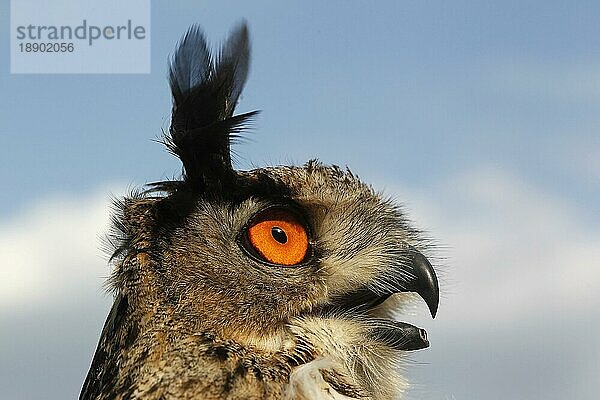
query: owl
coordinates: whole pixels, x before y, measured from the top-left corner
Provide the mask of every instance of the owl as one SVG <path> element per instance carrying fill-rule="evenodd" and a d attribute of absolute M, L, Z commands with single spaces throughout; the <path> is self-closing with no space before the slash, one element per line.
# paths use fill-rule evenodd
<path fill-rule="evenodd" d="M 230 148 L 258 112 L 233 115 L 249 71 L 250 45 L 246 23 L 236 26 L 217 52 L 210 49 L 199 26 L 192 26 L 180 41 L 170 61 L 169 81 L 173 99 L 171 124 L 163 139 L 166 148 L 183 162 L 181 178 L 149 184 L 145 189 L 116 202 L 113 219 L 113 272 L 108 282 L 114 293 L 114 302 L 103 329 L 79 399 L 369 399 L 374 400 L 397 399 L 407 386 L 399 370 L 405 353 L 430 346 L 425 330 L 393 318 L 395 309 L 415 293 L 423 299 L 434 318 L 440 301 L 437 274 L 424 254 L 430 249 L 419 231 L 411 226 L 398 206 L 345 169 L 311 160 L 302 166 L 276 166 L 243 171 L 232 168 Z"/>

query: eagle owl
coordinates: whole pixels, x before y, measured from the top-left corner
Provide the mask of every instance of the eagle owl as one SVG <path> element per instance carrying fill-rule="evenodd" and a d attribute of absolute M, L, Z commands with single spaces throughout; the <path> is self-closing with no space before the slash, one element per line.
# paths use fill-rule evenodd
<path fill-rule="evenodd" d="M 391 318 L 390 311 L 407 299 L 406 291 L 419 294 L 435 317 L 439 300 L 438 282 L 433 267 L 423 254 L 428 244 L 408 222 L 398 206 L 369 187 L 348 170 L 311 161 L 302 166 L 279 166 L 240 171 L 232 168 L 230 146 L 257 113 L 233 114 L 249 70 L 250 48 L 247 27 L 243 23 L 235 28 L 218 52 L 211 52 L 199 27 L 193 25 L 179 43 L 170 63 L 169 79 L 173 100 L 171 125 L 163 140 L 168 150 L 179 158 L 183 165 L 182 179 L 152 183 L 143 191 L 117 201 L 113 220 L 114 270 L 109 282 L 116 298 L 105 324 L 79 399 L 396 399 L 406 386 L 397 366 L 406 352 L 429 346 L 425 330 Z M 394 294 L 397 301 L 385 301 Z"/>

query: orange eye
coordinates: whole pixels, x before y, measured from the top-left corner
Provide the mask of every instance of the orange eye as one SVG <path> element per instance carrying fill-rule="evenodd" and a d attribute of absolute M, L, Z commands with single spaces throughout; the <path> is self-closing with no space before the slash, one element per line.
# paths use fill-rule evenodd
<path fill-rule="evenodd" d="M 295 215 L 289 211 L 281 209 L 269 209 L 258 215 L 253 221 L 247 230 L 247 234 L 250 244 L 263 259 L 271 263 L 280 265 L 291 266 L 301 263 L 306 257 L 308 250 L 308 235 L 305 227 Z"/>

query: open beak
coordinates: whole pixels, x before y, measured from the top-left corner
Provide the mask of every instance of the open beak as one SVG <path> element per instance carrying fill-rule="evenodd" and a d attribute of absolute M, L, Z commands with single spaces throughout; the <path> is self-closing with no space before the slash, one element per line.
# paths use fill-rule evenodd
<path fill-rule="evenodd" d="M 357 291 L 336 300 L 336 305 L 346 308 L 356 308 L 369 310 L 382 303 L 395 293 L 412 292 L 417 293 L 426 303 L 433 318 L 436 316 L 439 303 L 439 286 L 436 274 L 431 264 L 426 257 L 412 246 L 407 245 L 403 251 L 403 261 L 380 276 L 374 278 L 374 281 Z M 404 322 L 380 320 L 386 323 L 377 323 L 373 330 L 373 335 L 398 350 L 414 350 L 429 347 L 426 331 Z"/>

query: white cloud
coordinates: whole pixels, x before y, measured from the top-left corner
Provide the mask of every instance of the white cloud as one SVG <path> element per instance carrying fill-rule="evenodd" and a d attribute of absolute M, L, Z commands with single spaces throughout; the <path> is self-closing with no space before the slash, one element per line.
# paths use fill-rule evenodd
<path fill-rule="evenodd" d="M 91 296 L 100 297 L 102 292 L 101 286 L 104 279 L 109 273 L 106 258 L 100 250 L 101 238 L 108 230 L 110 201 L 108 189 L 104 188 L 94 193 L 79 197 L 60 195 L 47 198 L 20 214 L 4 220 L 0 220 L 0 253 L 3 257 L 3 266 L 0 270 L 0 312 L 39 305 L 58 304 L 67 301 L 80 301 L 82 297 Z"/>
<path fill-rule="evenodd" d="M 600 305 L 600 291 L 595 290 L 600 284 L 600 228 L 589 225 L 578 211 L 542 190 L 498 169 L 483 168 L 448 181 L 427 197 L 414 192 L 401 191 L 401 198 L 410 198 L 409 207 L 414 220 L 431 232 L 447 248 L 440 253 L 447 258 L 445 272 L 447 293 L 440 311 L 440 318 L 447 318 L 455 324 L 462 324 L 468 319 L 470 327 L 490 321 L 492 314 L 494 320 L 514 321 L 541 314 L 566 312 L 589 315 Z"/>
<path fill-rule="evenodd" d="M 410 320 L 428 329 L 433 347 L 412 357 L 423 367 L 409 369 L 410 378 L 418 384 L 409 397 L 429 400 L 455 397 L 468 399 L 544 398 L 550 400 L 572 397 L 591 399 L 597 397 L 594 377 L 600 373 L 597 360 L 600 341 L 598 337 L 600 296 L 600 228 L 591 224 L 577 208 L 517 176 L 495 168 L 478 168 L 449 180 L 426 194 L 418 191 L 398 191 L 400 199 L 410 199 L 408 207 L 414 220 L 447 247 L 440 254 L 446 257 L 442 286 L 444 293 L 436 321 L 430 321 L 423 306 Z"/>

